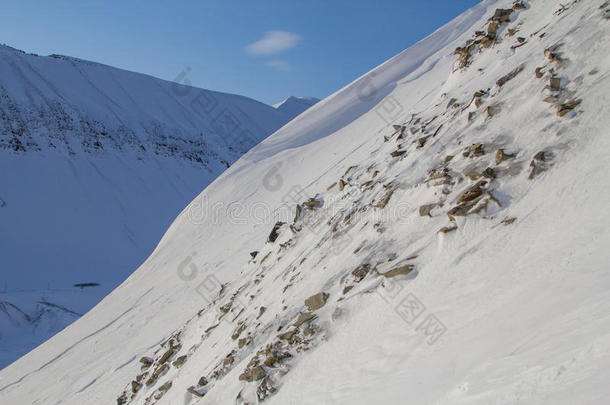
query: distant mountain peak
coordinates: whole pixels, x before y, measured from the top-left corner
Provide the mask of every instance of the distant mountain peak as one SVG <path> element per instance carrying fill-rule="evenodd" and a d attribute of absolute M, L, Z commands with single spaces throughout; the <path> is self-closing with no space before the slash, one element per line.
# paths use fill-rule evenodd
<path fill-rule="evenodd" d="M 280 111 L 284 112 L 290 115 L 294 118 L 302 113 L 309 108 L 321 100 L 314 97 L 304 97 L 290 96 L 281 102 L 273 105 L 273 107 Z"/>

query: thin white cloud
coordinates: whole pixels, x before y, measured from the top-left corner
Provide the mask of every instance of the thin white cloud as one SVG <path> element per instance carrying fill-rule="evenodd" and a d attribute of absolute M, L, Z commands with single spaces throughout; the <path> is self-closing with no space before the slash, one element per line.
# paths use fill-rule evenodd
<path fill-rule="evenodd" d="M 266 66 L 274 68 L 278 70 L 285 71 L 291 71 L 291 65 L 287 62 L 283 60 L 278 59 L 274 59 L 265 63 Z"/>
<path fill-rule="evenodd" d="M 301 37 L 297 34 L 284 31 L 267 31 L 262 39 L 251 44 L 246 47 L 246 51 L 251 54 L 258 55 L 269 55 L 281 52 L 296 46 Z"/>

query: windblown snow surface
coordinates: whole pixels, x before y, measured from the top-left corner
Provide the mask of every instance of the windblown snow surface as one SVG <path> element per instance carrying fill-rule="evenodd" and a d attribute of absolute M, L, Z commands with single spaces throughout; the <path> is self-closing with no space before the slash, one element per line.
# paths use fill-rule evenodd
<path fill-rule="evenodd" d="M 539 0 L 519 3 L 503 0 L 482 2 L 425 39 L 319 103 L 254 148 L 203 191 L 175 220 L 153 253 L 135 273 L 92 310 L 56 336 L 0 372 L 1 403 L 62 404 L 251 404 L 262 402 L 273 404 L 606 404 L 610 389 L 610 302 L 608 189 L 609 4 L 598 1 Z"/>
<path fill-rule="evenodd" d="M 25 53 L 6 46 L 0 46 L 0 368 L 21 356 L 86 312 L 123 281 L 148 257 L 173 219 L 214 179 L 245 152 L 290 120 L 294 116 L 251 99 L 181 85 L 95 63 L 58 55 L 43 57 Z M 98 287 L 79 289 L 72 286 L 79 283 L 99 283 Z M 176 80 L 187 82 L 184 71 Z"/>

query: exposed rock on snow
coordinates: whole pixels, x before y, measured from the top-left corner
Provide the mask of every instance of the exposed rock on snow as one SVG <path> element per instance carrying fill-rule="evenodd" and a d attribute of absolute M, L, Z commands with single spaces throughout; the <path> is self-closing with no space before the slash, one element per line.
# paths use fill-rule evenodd
<path fill-rule="evenodd" d="M 80 327 L 58 335 L 55 341 L 65 353 L 59 357 L 51 346 L 39 349 L 0 373 L 0 393 L 9 400 L 46 401 L 69 397 L 68 403 L 80 403 L 91 395 L 109 402 L 119 395 L 133 404 L 143 404 L 170 380 L 173 387 L 164 393 L 163 401 L 185 403 L 355 404 L 396 403 L 482 404 L 491 403 L 605 403 L 610 356 L 610 303 L 607 298 L 610 276 L 607 271 L 610 218 L 604 215 L 605 200 L 591 195 L 607 195 L 607 104 L 609 63 L 610 31 L 595 3 L 578 1 L 563 5 L 554 0 L 515 2 L 487 1 L 305 113 L 252 150 L 202 193 L 202 197 L 253 205 L 264 201 L 273 213 L 265 223 L 235 223 L 232 218 L 195 224 L 184 214 L 175 221 L 154 256 L 110 297 L 78 322 Z M 172 366 L 150 386 L 144 386 L 133 396 L 130 383 L 139 371 L 136 359 L 157 349 L 144 379 L 159 367 L 159 359 L 170 347 L 166 340 L 176 336 L 190 359 L 179 369 Z M 548 78 L 519 74 L 499 88 L 495 82 L 521 66 L 531 72 L 544 63 L 544 71 L 562 77 L 562 89 L 550 90 Z M 476 43 L 462 69 L 451 51 L 474 35 L 477 41 L 489 35 L 488 25 L 498 22 L 493 39 Z M 271 243 L 264 241 L 272 224 L 293 219 L 294 208 L 313 195 L 323 205 L 297 214 L 291 227 L 278 227 Z M 260 189 L 260 179 L 289 162 L 291 170 L 282 173 L 282 190 Z M 195 282 L 186 282 L 172 272 L 189 255 L 199 275 Z M 302 305 L 313 291 L 329 295 L 314 313 Z M 373 81 L 379 98 L 363 102 L 359 85 Z M 582 103 L 563 117 L 556 116 L 556 106 L 578 98 Z M 562 64 L 542 54 L 561 41 Z M 516 52 L 506 38 L 519 32 L 526 38 Z M 419 206 L 436 203 L 433 217 L 419 218 Z M 96 356 L 77 343 L 96 338 Z M 259 250 L 262 261 L 248 260 L 243 251 Z M 543 169 L 529 182 L 528 162 Z M 139 331 L 138 339 L 124 339 L 131 325 Z M 543 102 L 550 92 L 558 93 L 553 105 Z M 500 106 L 489 119 L 483 112 L 489 106 Z M 394 150 L 407 151 L 400 159 L 388 156 Z M 59 373 L 64 377 L 54 384 L 44 384 Z M 39 383 L 40 391 L 27 390 L 32 383 Z M 327 187 L 342 178 L 343 187 Z M 193 384 L 204 374 L 207 384 Z M 423 145 L 417 139 L 430 136 Z"/>

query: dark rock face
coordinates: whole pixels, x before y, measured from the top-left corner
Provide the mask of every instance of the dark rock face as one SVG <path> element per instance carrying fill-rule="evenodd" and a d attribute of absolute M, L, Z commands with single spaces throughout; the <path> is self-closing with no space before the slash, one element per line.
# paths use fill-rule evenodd
<path fill-rule="evenodd" d="M 268 243 L 274 243 L 277 239 L 279 235 L 279 231 L 284 224 L 284 222 L 277 222 L 274 226 L 272 230 L 267 239 Z"/>

